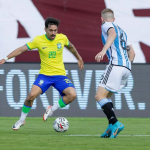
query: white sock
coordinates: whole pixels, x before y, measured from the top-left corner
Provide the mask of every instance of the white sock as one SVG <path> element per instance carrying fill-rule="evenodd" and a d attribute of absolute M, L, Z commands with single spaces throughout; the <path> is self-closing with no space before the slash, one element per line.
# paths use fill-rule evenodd
<path fill-rule="evenodd" d="M 52 106 L 52 110 L 53 112 L 59 108 L 60 108 L 58 101 L 57 103 L 56 103 Z"/>
<path fill-rule="evenodd" d="M 21 116 L 19 120 L 23 121 L 21 122 L 25 121 L 26 117 L 27 117 L 28 113 L 21 112 Z"/>

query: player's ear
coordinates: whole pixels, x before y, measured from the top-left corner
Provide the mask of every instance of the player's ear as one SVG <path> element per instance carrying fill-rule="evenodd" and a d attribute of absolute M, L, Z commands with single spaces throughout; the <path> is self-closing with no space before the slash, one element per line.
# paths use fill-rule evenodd
<path fill-rule="evenodd" d="M 103 24 L 104 20 L 101 16 L 101 20 Z"/>
<path fill-rule="evenodd" d="M 44 29 L 46 33 L 46 28 L 44 28 Z"/>
<path fill-rule="evenodd" d="M 115 19 L 115 17 L 113 20 L 114 23 Z"/>

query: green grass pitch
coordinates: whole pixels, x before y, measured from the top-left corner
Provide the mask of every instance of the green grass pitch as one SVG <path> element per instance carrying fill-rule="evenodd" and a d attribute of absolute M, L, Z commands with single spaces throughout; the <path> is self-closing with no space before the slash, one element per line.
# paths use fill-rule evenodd
<path fill-rule="evenodd" d="M 26 120 L 26 124 L 17 131 L 12 130 L 11 127 L 17 120 L 19 118 L 5 117 L 0 117 L 0 150 L 150 150 L 150 118 L 119 118 L 119 121 L 125 125 L 125 129 L 114 139 L 104 139 L 100 138 L 100 134 L 105 130 L 107 126 L 107 122 L 106 118 L 67 118 L 69 122 L 70 126 L 68 131 L 64 133 L 58 133 L 54 131 L 53 127 L 53 123 L 56 118 L 49 118 L 47 122 L 43 122 L 42 118 L 32 118 L 28 117 Z"/>

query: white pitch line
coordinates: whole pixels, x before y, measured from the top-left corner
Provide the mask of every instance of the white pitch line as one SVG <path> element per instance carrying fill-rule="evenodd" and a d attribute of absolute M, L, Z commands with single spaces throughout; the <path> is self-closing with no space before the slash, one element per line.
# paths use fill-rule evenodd
<path fill-rule="evenodd" d="M 87 136 L 102 136 L 100 135 L 92 135 L 88 134 L 82 135 L 83 134 L 79 135 L 62 135 L 65 136 L 76 136 L 77 137 L 82 136 L 80 137 L 84 136 L 82 137 Z M 146 136 L 144 137 L 150 136 L 150 135 L 117 135 L 120 136 L 144 136 L 142 137 Z"/>

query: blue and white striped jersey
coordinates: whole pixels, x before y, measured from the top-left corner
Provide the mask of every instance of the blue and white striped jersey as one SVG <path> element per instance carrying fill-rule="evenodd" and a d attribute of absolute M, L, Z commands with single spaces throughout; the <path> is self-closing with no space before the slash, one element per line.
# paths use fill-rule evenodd
<path fill-rule="evenodd" d="M 109 60 L 109 64 L 117 65 L 119 66 L 123 66 L 129 69 L 130 71 L 131 69 L 131 63 L 128 57 L 128 54 L 126 49 L 127 43 L 127 36 L 125 32 L 118 26 L 111 22 L 106 22 L 104 23 L 103 23 L 101 27 L 102 31 L 102 41 L 105 46 L 105 42 L 106 43 L 108 36 L 108 31 L 110 28 L 114 28 L 116 32 L 117 35 L 114 41 L 110 47 L 107 51 L 106 53 Z"/>

